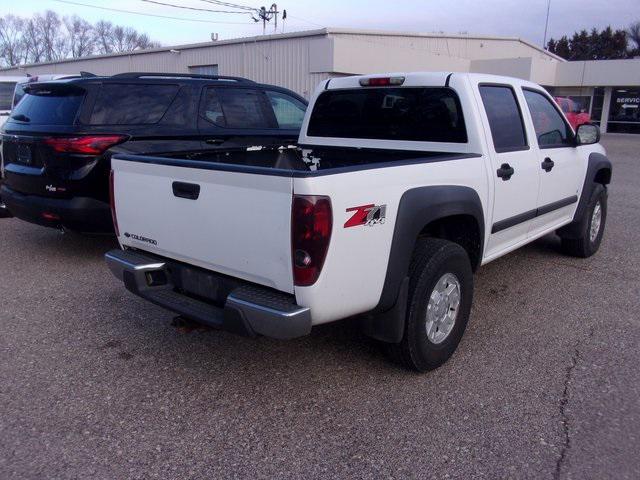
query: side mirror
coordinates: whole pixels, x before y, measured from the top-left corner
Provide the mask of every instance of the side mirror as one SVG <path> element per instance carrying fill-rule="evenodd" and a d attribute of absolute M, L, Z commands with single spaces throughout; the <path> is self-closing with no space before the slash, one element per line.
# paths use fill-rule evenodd
<path fill-rule="evenodd" d="M 587 123 L 578 126 L 576 134 L 576 146 L 585 145 L 597 144 L 600 140 L 600 131 L 599 127 L 593 124 Z"/>

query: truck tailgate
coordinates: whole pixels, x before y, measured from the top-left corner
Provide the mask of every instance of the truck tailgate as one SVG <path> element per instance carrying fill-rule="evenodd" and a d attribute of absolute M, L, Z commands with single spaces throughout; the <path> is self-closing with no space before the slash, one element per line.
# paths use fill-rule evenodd
<path fill-rule="evenodd" d="M 204 268 L 290 293 L 294 292 L 291 258 L 290 225 L 291 221 L 292 177 L 199 168 L 192 166 L 179 166 L 126 160 L 112 159 L 114 197 L 120 243 Z"/>

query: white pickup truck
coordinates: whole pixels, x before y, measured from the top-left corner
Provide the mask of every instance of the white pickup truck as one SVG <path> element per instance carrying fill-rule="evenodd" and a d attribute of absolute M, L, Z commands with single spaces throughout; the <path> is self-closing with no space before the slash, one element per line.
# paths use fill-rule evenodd
<path fill-rule="evenodd" d="M 599 143 L 599 128 L 586 124 L 574 132 L 551 96 L 537 84 L 511 78 L 461 73 L 406 73 L 335 78 L 322 83 L 314 94 L 301 131 L 298 145 L 237 150 L 215 150 L 208 154 L 177 154 L 156 157 L 117 155 L 112 159 L 112 207 L 121 249 L 106 254 L 107 265 L 131 292 L 193 320 L 242 334 L 288 339 L 308 334 L 313 326 L 358 315 L 366 333 L 389 344 L 396 357 L 408 368 L 423 371 L 438 367 L 452 355 L 465 331 L 472 303 L 473 273 L 478 267 L 551 232 L 559 234 L 565 253 L 586 258 L 599 250 L 607 213 L 607 189 L 613 168 Z"/>

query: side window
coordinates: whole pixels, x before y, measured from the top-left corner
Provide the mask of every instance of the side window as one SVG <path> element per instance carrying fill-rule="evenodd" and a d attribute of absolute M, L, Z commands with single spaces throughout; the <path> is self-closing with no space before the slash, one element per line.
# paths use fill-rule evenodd
<path fill-rule="evenodd" d="M 203 98 L 201 109 L 201 114 L 205 119 L 218 126 L 223 127 L 227 126 L 225 117 L 224 115 L 219 97 L 215 89 L 208 87 L 205 91 Z"/>
<path fill-rule="evenodd" d="M 295 98 L 279 92 L 271 91 L 265 91 L 273 110 L 280 129 L 300 129 L 303 121 L 306 109 L 306 105 L 302 102 Z"/>
<path fill-rule="evenodd" d="M 212 123 L 222 127 L 247 129 L 252 128 L 260 129 L 272 127 L 264 107 L 260 92 L 255 90 L 238 88 L 222 88 L 206 87 L 201 110 L 203 117 Z"/>
<path fill-rule="evenodd" d="M 573 135 L 568 124 L 564 120 L 558 111 L 546 96 L 536 91 L 525 89 L 524 94 L 533 122 L 539 146 L 542 148 L 563 147 L 572 145 Z"/>
<path fill-rule="evenodd" d="M 505 152 L 521 150 L 528 148 L 524 126 L 519 106 L 514 92 L 512 87 L 492 85 L 479 86 L 480 93 L 489 122 L 494 145 L 496 152 Z"/>
<path fill-rule="evenodd" d="M 139 84 L 126 84 L 104 83 L 97 96 L 90 119 L 90 124 L 97 125 L 133 125 L 154 124 L 159 122 L 173 101 L 179 89 L 179 85 Z"/>

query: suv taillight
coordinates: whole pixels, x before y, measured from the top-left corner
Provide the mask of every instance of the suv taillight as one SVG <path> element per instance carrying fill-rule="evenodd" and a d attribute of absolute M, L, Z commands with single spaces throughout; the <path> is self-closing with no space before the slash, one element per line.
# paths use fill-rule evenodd
<path fill-rule="evenodd" d="M 321 272 L 329 245 L 332 228 L 332 211 L 330 199 L 325 196 L 294 195 L 292 206 L 292 254 L 294 285 L 299 286 L 310 286 L 316 282 Z"/>
<path fill-rule="evenodd" d="M 109 181 L 109 190 L 110 206 L 113 223 L 115 233 L 119 238 L 119 230 L 117 220 L 115 204 L 115 192 L 114 190 L 115 174 L 113 170 L 110 170 Z"/>
<path fill-rule="evenodd" d="M 101 154 L 109 148 L 125 141 L 128 137 L 125 135 L 94 135 L 90 136 L 66 137 L 48 137 L 43 139 L 43 143 L 52 148 L 55 152 L 62 153 L 71 153 L 93 155 L 97 155 Z"/>

